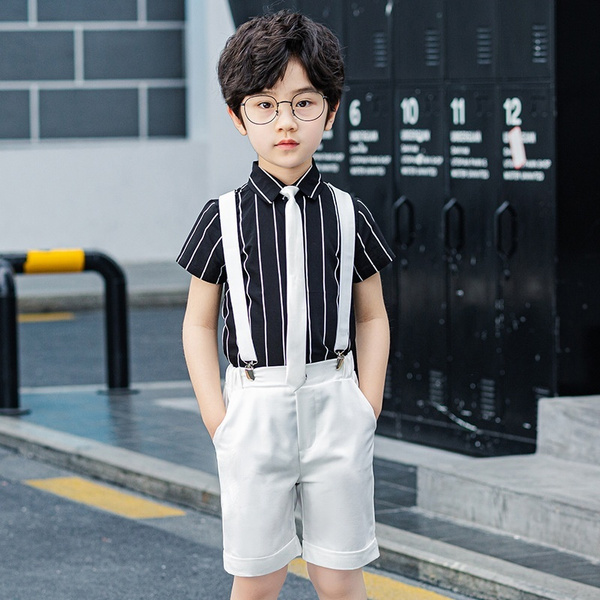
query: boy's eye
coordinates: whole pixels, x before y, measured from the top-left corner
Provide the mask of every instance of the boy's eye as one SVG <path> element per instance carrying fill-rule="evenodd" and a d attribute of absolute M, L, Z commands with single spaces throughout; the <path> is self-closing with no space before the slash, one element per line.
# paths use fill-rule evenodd
<path fill-rule="evenodd" d="M 260 109 L 267 110 L 268 110 L 273 108 L 273 104 L 271 101 L 265 100 L 264 101 L 258 102 L 256 106 Z"/>
<path fill-rule="evenodd" d="M 315 103 L 310 99 L 306 98 L 302 99 L 299 99 L 295 101 L 295 108 L 299 108 L 301 108 L 299 109 L 311 107 L 310 106 Z"/>

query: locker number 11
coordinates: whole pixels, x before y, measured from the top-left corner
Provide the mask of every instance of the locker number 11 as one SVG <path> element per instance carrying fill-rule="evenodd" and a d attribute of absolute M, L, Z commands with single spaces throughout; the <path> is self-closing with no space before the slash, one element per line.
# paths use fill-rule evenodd
<path fill-rule="evenodd" d="M 454 125 L 464 125 L 466 121 L 466 103 L 465 98 L 461 98 L 455 97 L 452 101 L 450 105 L 452 112 L 452 120 Z"/>

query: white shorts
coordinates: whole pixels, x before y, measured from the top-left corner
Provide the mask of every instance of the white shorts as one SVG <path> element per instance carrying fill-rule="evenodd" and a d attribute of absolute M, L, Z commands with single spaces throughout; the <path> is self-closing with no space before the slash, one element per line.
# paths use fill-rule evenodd
<path fill-rule="evenodd" d="M 375 534 L 373 460 L 373 448 L 376 419 L 373 409 L 356 384 L 352 356 L 348 354 L 341 369 L 336 371 L 336 359 L 307 365 L 307 382 L 295 391 L 285 385 L 285 367 L 255 368 L 255 380 L 250 382 L 242 368 L 228 367 L 224 392 L 228 412 L 214 434 L 220 481 L 224 544 L 224 567 L 230 574 L 242 576 L 259 576 L 279 570 L 300 554 L 308 562 L 328 568 L 349 570 L 362 567 L 379 556 Z M 294 515 L 297 499 L 300 503 L 303 528 L 302 545 L 297 537 Z"/>

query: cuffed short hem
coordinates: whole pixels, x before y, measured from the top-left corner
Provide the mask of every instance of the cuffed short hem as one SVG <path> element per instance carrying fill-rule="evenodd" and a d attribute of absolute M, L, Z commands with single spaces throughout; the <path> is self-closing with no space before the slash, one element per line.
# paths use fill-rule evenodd
<path fill-rule="evenodd" d="M 284 547 L 274 554 L 268 556 L 248 559 L 244 558 L 236 557 L 223 553 L 224 569 L 231 575 L 243 577 L 254 577 L 272 573 L 284 567 L 293 559 L 301 555 L 302 549 L 299 541 L 296 536 Z"/>
<path fill-rule="evenodd" d="M 339 570 L 350 570 L 362 568 L 379 557 L 379 551 L 376 539 L 373 539 L 371 543 L 365 548 L 361 550 L 353 552 L 341 552 L 328 550 L 315 546 L 304 540 L 303 543 L 303 557 L 305 561 L 322 567 Z"/>

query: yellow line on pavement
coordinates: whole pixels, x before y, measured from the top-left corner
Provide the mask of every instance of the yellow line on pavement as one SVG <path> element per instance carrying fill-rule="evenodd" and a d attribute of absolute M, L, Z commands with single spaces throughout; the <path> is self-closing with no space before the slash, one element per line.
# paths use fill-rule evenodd
<path fill-rule="evenodd" d="M 19 314 L 17 318 L 18 322 L 23 323 L 48 322 L 73 320 L 75 316 L 73 312 L 49 312 L 47 313 L 31 313 Z"/>
<path fill-rule="evenodd" d="M 451 600 L 448 598 L 436 593 L 409 585 L 381 575 L 365 572 L 364 577 L 369 600 L 398 600 L 400 597 L 403 600 Z M 295 575 L 308 579 L 306 564 L 303 559 L 297 558 L 290 563 L 288 571 Z"/>
<path fill-rule="evenodd" d="M 60 477 L 47 479 L 29 480 L 23 482 L 28 485 L 80 503 L 88 505 L 132 519 L 147 519 L 180 516 L 185 515 L 184 511 L 138 497 L 131 494 L 112 489 L 107 486 L 91 482 L 78 477 Z"/>

